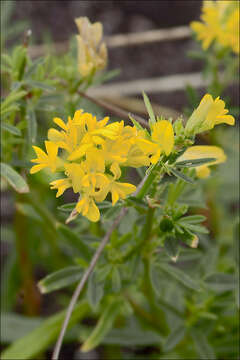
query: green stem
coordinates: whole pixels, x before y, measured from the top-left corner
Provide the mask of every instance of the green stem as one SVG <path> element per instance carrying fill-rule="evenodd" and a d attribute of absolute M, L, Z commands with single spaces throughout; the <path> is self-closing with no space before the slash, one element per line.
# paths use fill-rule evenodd
<path fill-rule="evenodd" d="M 157 174 L 157 172 L 159 165 L 157 164 L 155 164 L 150 173 L 146 174 L 141 183 L 142 183 L 142 185 L 137 195 L 136 194 L 136 198 L 141 199 L 146 195 L 149 189 L 154 181 L 155 178 Z"/>
<path fill-rule="evenodd" d="M 39 293 L 35 285 L 31 260 L 29 254 L 28 246 L 27 239 L 28 241 L 27 232 L 27 225 L 25 216 L 18 211 L 16 211 L 15 218 L 16 243 L 17 255 L 18 255 L 20 270 L 21 275 L 23 284 L 24 300 L 25 312 L 29 315 L 35 315 L 39 314 L 41 298 Z M 17 199 L 20 200 L 22 195 L 17 194 Z"/>
<path fill-rule="evenodd" d="M 159 323 L 159 321 L 156 321 L 156 317 L 146 311 L 129 296 L 130 295 L 126 293 L 124 294 L 129 303 L 137 316 L 141 319 L 147 324 L 154 330 L 161 334 L 162 334 L 162 329 Z"/>

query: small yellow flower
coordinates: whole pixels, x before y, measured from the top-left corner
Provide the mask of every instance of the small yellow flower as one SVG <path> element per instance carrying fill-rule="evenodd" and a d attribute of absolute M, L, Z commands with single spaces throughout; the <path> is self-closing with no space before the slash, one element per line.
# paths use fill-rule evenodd
<path fill-rule="evenodd" d="M 44 168 L 50 168 L 52 172 L 55 172 L 58 164 L 58 159 L 57 155 L 58 151 L 58 146 L 54 143 L 50 141 L 45 141 L 45 145 L 47 153 L 47 154 L 41 149 L 37 146 L 33 146 L 33 150 L 34 149 L 37 156 L 37 158 L 36 159 L 32 159 L 31 162 L 34 162 L 38 164 L 38 165 L 33 166 L 30 171 L 31 175 L 43 169 Z"/>
<path fill-rule="evenodd" d="M 208 0 L 204 1 L 203 5 L 201 18 L 202 22 L 196 21 L 192 22 L 190 25 L 193 30 L 197 35 L 198 40 L 201 40 L 203 49 L 206 50 L 210 46 L 213 41 L 215 41 L 219 44 L 225 47 L 230 47 L 235 53 L 239 53 L 239 2 L 230 0 L 226 1 L 221 0 L 213 1 Z"/>
<path fill-rule="evenodd" d="M 168 156 L 172 151 L 174 144 L 174 133 L 172 125 L 169 121 L 165 120 L 158 120 L 152 127 L 151 137 L 151 141 L 147 140 L 149 139 L 140 140 L 140 146 L 147 154 L 151 153 L 150 162 L 153 164 L 157 163 L 162 153 L 166 154 Z"/>
<path fill-rule="evenodd" d="M 102 24 L 98 22 L 91 24 L 87 17 L 78 17 L 75 21 L 79 31 L 80 35 L 77 35 L 78 47 L 78 68 L 81 75 L 85 77 L 98 70 L 105 69 L 107 62 L 107 49 L 105 43 L 101 42 L 103 30 L 102 29 Z"/>
<path fill-rule="evenodd" d="M 192 114 L 188 120 L 186 125 L 185 130 L 186 135 L 194 135 L 198 133 L 212 129 L 216 125 L 223 123 L 230 125 L 234 125 L 235 121 L 234 116 L 228 115 L 228 111 L 225 107 L 225 102 L 218 97 L 214 101 L 210 94 L 206 94 L 202 99 L 199 105 L 195 111 Z"/>
<path fill-rule="evenodd" d="M 79 201 L 78 202 L 76 206 L 76 210 L 78 213 L 82 213 L 83 216 L 87 217 L 90 221 L 95 222 L 99 221 L 100 217 L 100 213 L 98 208 L 95 203 L 93 198 L 87 196 L 83 196 L 83 198 Z"/>
<path fill-rule="evenodd" d="M 209 164 L 200 165 L 196 167 L 196 173 L 199 178 L 205 178 L 209 176 L 210 172 L 209 166 L 215 165 L 226 161 L 226 156 L 224 152 L 220 147 L 214 146 L 196 145 L 198 146 L 193 146 L 188 148 L 178 159 L 178 161 L 191 160 L 207 158 L 214 158 L 217 160 L 210 162 L 209 163 Z"/>

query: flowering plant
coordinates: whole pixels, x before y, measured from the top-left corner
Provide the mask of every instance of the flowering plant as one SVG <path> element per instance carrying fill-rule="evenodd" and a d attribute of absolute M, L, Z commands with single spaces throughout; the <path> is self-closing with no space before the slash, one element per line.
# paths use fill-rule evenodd
<path fill-rule="evenodd" d="M 233 309 L 236 265 L 231 238 L 235 224 L 235 185 L 230 167 L 235 168 L 232 136 L 228 138 L 229 128 L 235 124 L 235 117 L 229 114 L 223 99 L 207 92 L 186 119 L 180 116 L 173 119 L 155 113 L 147 95 L 143 91 L 143 99 L 146 109 L 146 119 L 126 113 L 86 94 L 86 89 L 110 77 L 114 73 L 101 73 L 107 64 L 107 50 L 102 38 L 102 24 L 92 23 L 86 18 L 77 18 L 76 22 L 79 32 L 74 48 L 62 57 L 52 55 L 34 60 L 28 55 L 28 46 L 18 46 L 9 54 L 4 54 L 2 58 L 4 70 L 3 81 L 7 95 L 1 103 L 2 128 L 1 161 L 2 189 L 12 188 L 11 197 L 15 205 L 13 229 L 5 228 L 4 236 L 9 236 L 13 256 L 5 264 L 2 291 L 4 320 L 10 330 L 4 334 L 4 343 L 12 343 L 2 352 L 2 359 L 27 359 L 36 358 L 56 342 L 51 359 L 58 359 L 66 330 L 72 327 L 68 340 L 82 343 L 80 352 L 88 352 L 101 345 L 106 359 L 112 359 L 112 343 L 119 359 L 129 357 L 139 359 L 150 349 L 152 358 L 219 358 L 226 355 L 233 359 L 237 353 L 236 318 Z M 67 309 L 45 318 L 41 316 L 46 294 L 57 291 L 50 302 L 54 307 Z M 205 140 L 219 124 L 224 132 L 217 144 Z M 222 197 L 215 197 L 215 193 L 225 195 L 224 205 L 221 209 Z M 219 208 L 224 212 L 220 222 L 217 216 Z M 73 294 L 69 290 L 76 281 L 78 284 Z M 23 315 L 16 314 L 15 310 L 20 307 Z M 140 348 L 141 356 L 134 350 L 135 346 Z M 15 295 L 23 294 L 22 303 Z M 45 149 L 40 148 L 44 141 Z"/>

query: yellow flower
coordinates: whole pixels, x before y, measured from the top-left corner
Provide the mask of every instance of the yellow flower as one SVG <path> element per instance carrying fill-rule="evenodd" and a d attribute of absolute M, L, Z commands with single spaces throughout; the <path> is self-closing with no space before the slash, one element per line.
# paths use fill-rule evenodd
<path fill-rule="evenodd" d="M 212 4 L 212 1 L 205 1 L 203 7 L 203 13 L 201 16 L 201 20 L 204 22 L 193 21 L 190 25 L 194 32 L 196 32 L 198 40 L 202 40 L 202 46 L 205 51 L 210 45 L 219 35 L 222 31 L 220 24 L 219 14 L 218 11 L 217 7 Z"/>
<path fill-rule="evenodd" d="M 115 181 L 112 181 L 108 186 L 108 191 L 111 192 L 112 198 L 112 205 L 116 205 L 114 204 L 120 199 L 125 199 L 127 196 L 128 195 L 132 194 L 136 189 L 137 188 L 133 185 L 128 183 L 123 183 Z"/>
<path fill-rule="evenodd" d="M 195 111 L 192 114 L 188 120 L 186 125 L 185 130 L 186 135 L 194 135 L 198 133 L 212 129 L 216 125 L 223 123 L 230 125 L 234 125 L 235 121 L 234 117 L 230 115 L 227 115 L 228 111 L 225 107 L 225 102 L 217 97 L 214 101 L 210 94 L 206 94 L 202 99 L 199 105 Z"/>
<path fill-rule="evenodd" d="M 178 161 L 191 160 L 207 158 L 214 158 L 217 160 L 210 162 L 209 163 L 209 164 L 200 165 L 196 167 L 196 173 L 199 178 L 205 178 L 209 176 L 210 172 L 209 166 L 215 165 L 226 161 L 226 156 L 223 150 L 219 147 L 215 146 L 210 146 L 200 145 L 198 146 L 193 146 L 188 148 L 178 159 Z"/>
<path fill-rule="evenodd" d="M 203 5 L 201 18 L 202 22 L 196 21 L 192 22 L 190 25 L 194 32 L 196 32 L 198 40 L 201 40 L 203 49 L 206 50 L 210 46 L 213 41 L 215 41 L 221 45 L 226 47 L 230 47 L 235 53 L 239 53 L 239 3 L 236 1 L 221 1 L 223 0 L 213 1 L 208 0 L 204 1 Z"/>
<path fill-rule="evenodd" d="M 73 192 L 79 194 L 79 200 L 76 206 L 75 211 L 85 216 L 91 221 L 99 221 L 100 215 L 96 202 L 104 201 L 106 197 L 111 192 L 113 206 L 120 199 L 124 199 L 136 189 L 134 185 L 117 181 L 121 176 L 121 166 L 142 166 L 150 164 L 149 155 L 154 151 L 148 152 L 141 149 L 138 143 L 139 138 L 143 138 L 142 134 L 135 127 L 125 126 L 123 121 L 108 124 L 108 116 L 99 121 L 91 114 L 82 112 L 84 110 L 77 110 L 73 118 L 69 117 L 66 123 L 61 118 L 54 118 L 54 122 L 60 127 L 60 131 L 53 128 L 49 129 L 48 134 L 49 141 L 45 142 L 47 150 L 47 155 L 39 147 L 33 147 L 39 157 L 31 161 L 38 163 L 31 170 L 31 174 L 39 171 L 45 167 L 50 167 L 53 171 L 60 170 L 67 177 L 50 182 L 50 187 L 57 190 L 57 197 L 63 194 L 66 189 L 72 188 Z M 148 140 L 148 145 L 155 149 L 159 146 Z M 61 148 L 60 157 L 57 156 L 58 148 Z"/>
<path fill-rule="evenodd" d="M 226 23 L 226 26 L 225 31 L 223 35 L 219 40 L 223 46 L 230 46 L 233 50 L 234 52 L 239 54 L 240 50 L 240 40 L 239 31 L 240 27 L 239 12 L 239 8 L 238 6 L 234 11 L 229 17 Z M 239 2 L 238 5 L 239 6 Z"/>
<path fill-rule="evenodd" d="M 69 189 L 72 185 L 69 179 L 67 178 L 63 179 L 61 179 L 53 181 L 50 184 L 50 188 L 52 189 L 56 189 L 58 190 L 56 196 L 57 197 L 61 196 L 68 187 Z"/>
<path fill-rule="evenodd" d="M 174 144 L 174 133 L 172 125 L 169 121 L 165 120 L 160 120 L 153 124 L 152 129 L 151 140 L 152 138 L 153 143 L 157 144 L 157 148 L 152 157 L 151 156 L 151 161 L 154 165 L 159 159 L 161 154 L 164 153 L 168 156 L 172 151 Z"/>
<path fill-rule="evenodd" d="M 87 217 L 90 221 L 95 222 L 99 221 L 100 217 L 100 213 L 99 210 L 94 201 L 93 198 L 87 196 L 83 196 L 83 198 L 79 201 L 78 202 L 76 206 L 76 210 L 78 213 L 82 213 L 83 216 Z"/>
<path fill-rule="evenodd" d="M 103 30 L 102 29 L 102 24 L 98 22 L 91 24 L 87 17 L 78 17 L 75 21 L 79 31 L 80 35 L 77 35 L 78 47 L 78 68 L 81 75 L 85 77 L 98 70 L 105 68 L 107 63 L 107 49 L 105 43 L 101 43 Z"/>
<path fill-rule="evenodd" d="M 47 151 L 47 155 L 42 149 L 36 146 L 32 146 L 37 156 L 37 158 L 36 159 L 32 159 L 31 162 L 34 162 L 38 164 L 38 165 L 33 166 L 30 171 L 31 175 L 43 169 L 44 168 L 50 168 L 52 172 L 55 172 L 57 167 L 59 164 L 57 155 L 58 151 L 58 146 L 54 143 L 50 141 L 45 141 L 45 146 Z"/>

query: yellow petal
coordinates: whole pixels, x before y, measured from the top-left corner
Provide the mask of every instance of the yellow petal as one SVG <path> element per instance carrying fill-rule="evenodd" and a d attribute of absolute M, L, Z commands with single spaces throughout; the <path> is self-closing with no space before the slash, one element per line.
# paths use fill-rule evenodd
<path fill-rule="evenodd" d="M 64 137 L 64 135 L 59 131 L 53 128 L 50 128 L 48 131 L 48 139 L 53 142 L 56 142 L 63 141 Z"/>
<path fill-rule="evenodd" d="M 174 133 L 172 125 L 169 121 L 165 120 L 161 120 L 159 121 L 153 125 L 153 129 L 152 136 L 153 141 L 157 143 L 165 153 L 168 156 L 171 152 L 173 148 L 174 142 Z"/>
<path fill-rule="evenodd" d="M 33 146 L 33 148 L 39 160 L 43 161 L 47 161 L 48 159 L 48 157 L 46 153 L 40 148 L 36 146 Z"/>
<path fill-rule="evenodd" d="M 85 216 L 90 220 L 90 221 L 95 222 L 99 221 L 100 217 L 100 213 L 98 208 L 95 203 L 94 200 L 92 200 L 89 202 L 89 206 L 88 211 Z"/>
<path fill-rule="evenodd" d="M 60 118 L 55 117 L 53 120 L 58 126 L 62 128 L 62 129 L 67 131 L 67 126 L 64 121 Z"/>
<path fill-rule="evenodd" d="M 45 164 L 40 164 L 38 165 L 34 165 L 30 170 L 30 174 L 33 174 L 41 170 L 46 167 L 48 166 Z"/>
<path fill-rule="evenodd" d="M 196 168 L 196 173 L 199 178 L 207 178 L 210 174 L 210 168 L 209 170 L 208 166 L 200 166 Z"/>

